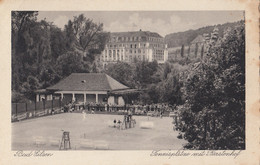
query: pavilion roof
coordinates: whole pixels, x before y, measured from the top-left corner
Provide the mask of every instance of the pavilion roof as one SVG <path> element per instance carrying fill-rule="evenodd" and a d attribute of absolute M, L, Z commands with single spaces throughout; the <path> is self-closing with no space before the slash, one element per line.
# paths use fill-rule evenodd
<path fill-rule="evenodd" d="M 141 90 L 135 89 L 123 89 L 121 90 L 117 90 L 109 92 L 109 94 L 111 94 L 114 95 L 112 94 L 117 95 L 121 95 L 136 94 L 142 92 Z"/>
<path fill-rule="evenodd" d="M 110 91 L 117 90 L 128 89 L 130 88 L 126 86 L 117 81 L 108 75 L 104 73 L 72 73 L 72 74 L 62 80 L 56 84 L 52 86 L 47 88 L 47 90 L 69 91 Z"/>

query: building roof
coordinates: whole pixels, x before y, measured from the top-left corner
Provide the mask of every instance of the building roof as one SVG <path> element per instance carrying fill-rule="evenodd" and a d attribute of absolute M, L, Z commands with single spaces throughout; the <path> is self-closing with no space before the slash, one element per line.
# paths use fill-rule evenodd
<path fill-rule="evenodd" d="M 202 35 L 198 35 L 192 42 L 191 40 L 191 44 L 201 43 L 204 42 L 204 37 Z"/>
<path fill-rule="evenodd" d="M 62 80 L 56 84 L 52 86 L 47 88 L 47 90 L 51 90 L 68 91 L 111 91 L 116 90 L 129 89 L 129 87 L 125 86 L 106 74 L 102 73 L 72 73 L 72 74 Z"/>
<path fill-rule="evenodd" d="M 114 32 L 110 33 L 112 37 L 133 37 L 137 36 L 135 37 L 139 36 L 152 37 L 163 38 L 162 36 L 155 32 L 145 31 L 132 31 L 130 32 Z"/>
<path fill-rule="evenodd" d="M 141 90 L 135 89 L 124 89 L 122 90 L 118 90 L 109 92 L 109 94 L 123 95 L 126 94 L 124 95 L 139 93 L 141 92 Z"/>

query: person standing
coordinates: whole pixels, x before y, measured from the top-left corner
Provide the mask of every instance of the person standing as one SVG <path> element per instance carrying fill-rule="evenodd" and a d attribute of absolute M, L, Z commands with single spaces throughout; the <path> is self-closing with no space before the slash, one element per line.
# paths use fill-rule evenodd
<path fill-rule="evenodd" d="M 84 110 L 82 111 L 83 117 L 83 122 L 86 118 L 86 111 Z"/>

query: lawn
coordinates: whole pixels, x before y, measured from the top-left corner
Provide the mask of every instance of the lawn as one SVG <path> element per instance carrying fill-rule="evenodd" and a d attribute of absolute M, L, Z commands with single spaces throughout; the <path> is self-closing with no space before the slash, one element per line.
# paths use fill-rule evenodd
<path fill-rule="evenodd" d="M 12 150 L 58 150 L 59 148 L 58 143 L 62 136 L 62 130 L 68 131 L 70 132 L 71 146 L 73 150 L 91 150 L 98 149 L 97 145 L 101 144 L 101 150 L 103 144 L 107 145 L 109 150 L 166 150 L 170 149 L 174 150 L 181 149 L 183 144 L 187 142 L 184 140 L 177 138 L 178 132 L 172 130 L 172 118 L 168 117 L 159 118 L 143 116 L 132 116 L 136 121 L 136 126 L 132 129 L 121 130 L 108 126 L 112 124 L 114 119 L 123 121 L 123 115 L 93 114 L 88 114 L 84 120 L 82 113 L 65 113 L 56 115 L 38 118 L 12 123 Z M 140 122 L 152 122 L 154 126 L 152 129 L 144 129 L 140 128 Z M 41 139 L 42 143 L 35 145 L 35 139 Z M 84 146 L 84 144 L 90 144 L 95 146 L 93 148 Z"/>

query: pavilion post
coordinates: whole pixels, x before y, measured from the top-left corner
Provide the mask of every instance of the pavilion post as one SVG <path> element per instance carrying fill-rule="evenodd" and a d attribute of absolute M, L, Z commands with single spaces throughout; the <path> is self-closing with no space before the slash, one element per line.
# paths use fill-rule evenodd
<path fill-rule="evenodd" d="M 64 96 L 63 97 L 63 93 L 61 93 L 61 100 L 62 100 Z"/>
<path fill-rule="evenodd" d="M 75 100 L 75 93 L 72 93 L 72 102 L 76 101 Z"/>
<path fill-rule="evenodd" d="M 96 94 L 96 103 L 98 103 L 98 94 Z"/>
<path fill-rule="evenodd" d="M 84 104 L 86 104 L 86 93 L 82 94 L 84 95 Z"/>

